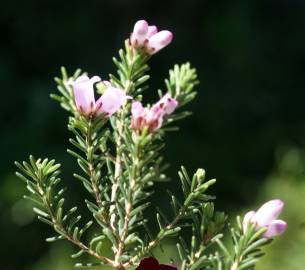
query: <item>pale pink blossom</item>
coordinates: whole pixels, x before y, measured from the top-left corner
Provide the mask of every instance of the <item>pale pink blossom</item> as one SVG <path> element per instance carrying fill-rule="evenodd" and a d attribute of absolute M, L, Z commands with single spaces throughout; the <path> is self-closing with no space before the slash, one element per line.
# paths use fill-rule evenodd
<path fill-rule="evenodd" d="M 163 116 L 165 115 L 160 107 L 153 107 L 149 109 L 146 109 L 145 118 L 144 117 L 145 122 L 144 123 L 149 129 L 152 132 L 160 128 L 162 128 L 161 127 L 163 123 Z"/>
<path fill-rule="evenodd" d="M 278 235 L 282 233 L 286 230 L 287 224 L 285 221 L 277 219 L 280 214 L 283 210 L 284 204 L 281 200 L 275 199 L 277 200 L 271 200 L 267 202 L 260 207 L 258 211 L 251 211 L 247 213 L 244 217 L 243 222 L 243 229 L 245 233 L 250 223 L 255 225 L 257 229 L 261 228 L 266 227 L 267 229 L 263 236 L 266 237 L 272 237 Z"/>
<path fill-rule="evenodd" d="M 95 83 L 101 81 L 101 78 L 97 76 L 90 78 L 84 75 L 79 77 L 72 83 L 74 92 L 75 100 L 76 105 L 79 110 L 85 114 L 88 115 L 94 112 L 95 110 L 94 86 Z"/>
<path fill-rule="evenodd" d="M 165 30 L 163 30 L 151 36 L 148 40 L 146 44 L 146 48 L 148 53 L 151 54 L 151 55 L 156 53 L 165 47 L 169 44 L 170 44 L 173 38 L 173 34 L 169 31 Z"/>
<path fill-rule="evenodd" d="M 132 115 L 131 124 L 132 129 L 138 131 L 148 127 L 149 132 L 153 132 L 161 127 L 165 116 L 173 113 L 177 106 L 178 106 L 178 102 L 168 94 L 167 94 L 150 108 L 144 108 L 140 101 L 133 102 L 131 111 Z"/>
<path fill-rule="evenodd" d="M 177 100 L 176 100 L 169 95 L 168 93 L 164 95 L 154 106 L 162 108 L 165 114 L 170 114 L 175 110 L 178 105 L 178 104 Z"/>
<path fill-rule="evenodd" d="M 123 104 L 127 98 L 125 93 L 123 90 L 113 87 L 107 81 L 105 84 L 107 88 L 101 97 L 96 101 L 94 93 L 94 84 L 102 80 L 97 76 L 90 78 L 85 75 L 79 77 L 72 83 L 76 106 L 81 113 L 87 116 L 96 116 L 102 113 L 106 116 L 110 116 L 118 110 Z"/>
<path fill-rule="evenodd" d="M 157 27 L 153 25 L 148 25 L 148 23 L 144 20 L 140 20 L 135 23 L 133 31 L 130 37 L 130 44 L 135 48 L 144 48 L 148 54 L 154 54 L 161 50 L 163 48 L 167 46 L 171 42 L 173 38 L 173 34 L 169 31 L 165 30 L 158 32 Z"/>
<path fill-rule="evenodd" d="M 131 125 L 133 129 L 138 130 L 140 129 L 143 124 L 142 123 L 143 120 L 145 115 L 144 112 L 145 110 L 141 102 L 137 101 L 136 101 L 132 103 L 131 114 L 132 114 Z"/>
<path fill-rule="evenodd" d="M 97 100 L 96 105 L 97 111 L 96 111 L 98 115 L 102 113 L 103 113 L 108 116 L 110 116 L 120 109 L 119 108 L 124 104 L 124 103 L 127 98 L 127 97 L 124 91 L 120 89 L 111 86 L 110 88 L 109 85 L 101 97 Z"/>
<path fill-rule="evenodd" d="M 156 34 L 158 31 L 157 27 L 153 25 L 154 26 L 149 26 L 148 29 L 147 33 L 146 38 L 149 38 Z"/>
<path fill-rule="evenodd" d="M 139 47 L 143 47 L 144 45 L 144 43 L 147 38 L 147 36 L 149 28 L 148 23 L 144 20 L 138 20 L 134 26 L 134 27 L 133 31 L 130 37 L 130 42 L 132 46 L 136 48 Z"/>

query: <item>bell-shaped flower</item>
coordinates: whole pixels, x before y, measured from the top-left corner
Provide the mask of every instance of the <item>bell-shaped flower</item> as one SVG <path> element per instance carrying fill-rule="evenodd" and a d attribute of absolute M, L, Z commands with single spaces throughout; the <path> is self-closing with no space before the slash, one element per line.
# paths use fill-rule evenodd
<path fill-rule="evenodd" d="M 133 31 L 130 37 L 130 42 L 132 46 L 136 48 L 139 47 L 143 47 L 144 45 L 144 43 L 147 38 L 148 31 L 149 27 L 147 22 L 144 20 L 140 20 L 135 23 Z"/>
<path fill-rule="evenodd" d="M 145 116 L 144 112 L 145 110 L 141 102 L 137 101 L 133 102 L 132 105 L 131 112 L 132 116 L 131 121 L 131 125 L 132 129 L 137 130 L 139 130 L 143 125 L 144 118 Z"/>
<path fill-rule="evenodd" d="M 127 97 L 124 91 L 120 89 L 113 87 L 107 81 L 105 84 L 107 88 L 101 97 L 96 101 L 94 94 L 94 84 L 102 80 L 97 76 L 90 78 L 85 75 L 79 77 L 72 83 L 76 106 L 81 113 L 87 116 L 96 116 L 102 113 L 106 116 L 110 116 L 118 110 L 122 106 L 125 101 Z"/>
<path fill-rule="evenodd" d="M 163 123 L 163 118 L 164 114 L 162 109 L 159 107 L 155 107 L 153 106 L 152 108 L 144 110 L 146 111 L 145 116 L 144 120 L 145 120 L 144 124 L 148 127 L 150 132 L 152 132 L 160 128 L 162 128 L 161 127 Z"/>
<path fill-rule="evenodd" d="M 130 44 L 135 48 L 144 48 L 148 54 L 152 54 L 151 55 L 156 53 L 163 48 L 167 46 L 171 42 L 173 38 L 173 34 L 169 31 L 165 30 L 158 32 L 157 27 L 153 25 L 148 25 L 148 23 L 144 20 L 140 20 L 135 23 L 133 31 L 130 37 Z"/>
<path fill-rule="evenodd" d="M 272 237 L 280 234 L 284 232 L 287 228 L 287 224 L 285 221 L 277 219 L 280 214 L 283 210 L 284 204 L 281 200 L 275 199 L 277 200 L 272 200 L 267 202 L 260 207 L 258 211 L 250 211 L 244 216 L 243 223 L 243 229 L 245 233 L 250 223 L 254 224 L 257 229 L 261 228 L 266 227 L 267 229 L 263 236 L 266 237 Z"/>
<path fill-rule="evenodd" d="M 94 84 L 102 80 L 101 79 L 101 78 L 97 76 L 90 78 L 88 76 L 84 75 L 79 77 L 72 83 L 74 92 L 75 102 L 77 107 L 83 114 L 87 115 L 92 114 L 95 110 L 95 105 L 94 88 Z"/>
<path fill-rule="evenodd" d="M 119 108 L 124 104 L 124 103 L 127 98 L 127 97 L 124 91 L 120 89 L 110 86 L 111 87 L 107 87 L 107 88 L 101 97 L 97 100 L 96 105 L 96 111 L 98 115 L 102 113 L 103 113 L 108 116 L 110 116 L 120 109 Z"/>
<path fill-rule="evenodd" d="M 149 132 L 153 132 L 161 127 L 163 122 L 164 116 L 168 115 L 174 112 L 179 103 L 167 93 L 166 95 L 150 108 L 144 108 L 140 101 L 133 102 L 131 112 L 132 113 L 131 124 L 132 129 L 138 131 L 148 127 Z"/>
<path fill-rule="evenodd" d="M 157 33 L 158 31 L 157 27 L 153 25 L 154 26 L 149 26 L 148 29 L 146 37 L 147 39 L 151 37 Z"/>
<path fill-rule="evenodd" d="M 155 34 L 148 38 L 146 45 L 147 52 L 152 55 L 156 53 L 165 47 L 170 44 L 173 38 L 173 34 L 170 31 L 164 30 Z"/>
<path fill-rule="evenodd" d="M 163 113 L 168 115 L 174 112 L 174 111 L 178 105 L 178 102 L 167 93 L 153 106 L 160 107 L 163 111 Z"/>

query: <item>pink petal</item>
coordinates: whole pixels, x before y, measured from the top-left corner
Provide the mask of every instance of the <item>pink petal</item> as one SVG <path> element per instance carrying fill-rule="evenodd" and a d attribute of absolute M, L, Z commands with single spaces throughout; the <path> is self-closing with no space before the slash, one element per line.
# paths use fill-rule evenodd
<path fill-rule="evenodd" d="M 156 110 L 155 111 L 152 107 L 151 109 L 146 109 L 145 119 L 147 123 L 148 122 L 149 123 L 155 121 L 160 117 L 161 113 Z"/>
<path fill-rule="evenodd" d="M 144 20 L 138 20 L 135 25 L 132 33 L 130 39 L 131 44 L 135 47 L 139 47 L 143 46 L 145 41 L 148 30 L 148 23 Z"/>
<path fill-rule="evenodd" d="M 158 32 L 157 27 L 153 25 L 154 26 L 150 26 L 149 25 L 148 30 L 146 37 L 148 39 L 149 38 Z"/>
<path fill-rule="evenodd" d="M 147 112 L 145 116 L 145 121 L 147 124 L 150 130 L 150 131 L 154 131 L 158 129 L 162 126 L 163 120 L 163 112 L 161 108 L 157 106 L 154 105 L 151 109 L 147 110 Z"/>
<path fill-rule="evenodd" d="M 284 205 L 283 201 L 276 199 L 277 200 L 273 200 L 269 201 L 261 206 L 253 218 L 253 222 L 256 222 L 259 228 L 260 227 L 266 226 L 268 225 L 279 216 L 283 209 Z"/>
<path fill-rule="evenodd" d="M 132 129 L 137 130 L 141 130 L 143 127 L 146 109 L 144 109 L 142 103 L 138 101 L 136 101 L 132 103 L 131 113 L 132 113 L 131 121 L 131 125 Z"/>
<path fill-rule="evenodd" d="M 248 226 L 255 214 L 255 211 L 249 211 L 249 213 L 248 211 L 244 217 L 243 222 L 243 231 L 246 232 Z"/>
<path fill-rule="evenodd" d="M 285 221 L 279 220 L 273 220 L 269 225 L 267 230 L 264 234 L 264 236 L 268 238 L 271 237 L 276 236 L 281 234 L 285 231 L 287 227 L 287 223 Z"/>
<path fill-rule="evenodd" d="M 162 108 L 163 112 L 163 114 L 167 114 L 168 115 L 174 112 L 174 111 L 178 105 L 178 102 L 167 93 L 167 94 L 162 97 L 156 104 L 155 106 L 158 106 Z"/>
<path fill-rule="evenodd" d="M 88 114 L 94 110 L 95 108 L 94 88 L 93 87 L 94 83 L 95 83 L 101 80 L 98 76 L 94 76 L 90 80 L 88 76 L 83 75 L 76 79 L 74 83 L 73 84 L 74 95 L 75 97 L 75 101 L 77 108 L 86 114 Z"/>
<path fill-rule="evenodd" d="M 160 50 L 165 47 L 171 42 L 173 38 L 173 34 L 170 31 L 164 30 L 157 33 L 149 38 L 147 44 L 147 49 L 149 54 L 154 54 L 158 52 Z"/>
<path fill-rule="evenodd" d="M 112 87 L 108 87 L 102 96 L 98 99 L 96 107 L 97 107 L 97 114 L 104 113 L 110 116 L 114 113 L 122 106 L 126 99 L 126 95 L 124 91 L 120 89 Z"/>
<path fill-rule="evenodd" d="M 92 77 L 91 77 L 90 81 L 92 84 L 92 85 L 102 80 L 101 79 L 99 76 L 94 76 Z"/>
<path fill-rule="evenodd" d="M 134 103 L 133 101 L 131 110 L 132 116 L 133 117 L 135 117 L 136 118 L 140 116 L 144 111 L 144 109 L 142 103 L 138 101 L 135 102 Z"/>
<path fill-rule="evenodd" d="M 89 81 L 90 79 L 87 75 L 83 75 L 81 76 L 80 76 L 73 82 L 77 83 Z"/>

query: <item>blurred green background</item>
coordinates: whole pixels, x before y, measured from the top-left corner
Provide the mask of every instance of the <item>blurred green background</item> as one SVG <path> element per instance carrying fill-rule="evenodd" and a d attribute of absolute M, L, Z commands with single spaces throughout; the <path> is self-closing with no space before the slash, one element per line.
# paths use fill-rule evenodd
<path fill-rule="evenodd" d="M 93 75 L 99 75 L 103 78 L 115 70 L 111 58 L 122 46 L 123 40 L 129 36 L 135 21 L 142 18 L 174 33 L 174 43 L 152 58 L 150 88 L 147 92 L 147 100 L 154 100 L 157 96 L 156 89 L 165 87 L 163 81 L 170 67 L 177 63 L 189 61 L 198 69 L 200 84 L 198 97 L 189 108 L 195 114 L 180 123 L 181 131 L 169 135 L 164 155 L 172 165 L 167 173 L 173 178 L 171 183 L 157 185 L 154 200 L 165 206 L 168 198 L 163 195 L 164 188 L 179 189 L 176 173 L 182 163 L 191 171 L 203 166 L 210 177 L 216 177 L 218 181 L 212 192 L 217 196 L 217 208 L 231 214 L 244 213 L 249 207 L 255 209 L 263 202 L 272 198 L 282 198 L 287 203 L 283 218 L 289 222 L 288 231 L 268 248 L 268 254 L 256 269 L 287 269 L 302 270 L 305 264 L 305 155 L 303 151 L 305 144 L 305 0 L 250 0 L 222 1 L 218 0 L 144 1 L 139 0 L 85 1 L 34 0 L 20 1 L 2 1 L 0 11 L 0 80 L 1 84 L 0 195 L 1 269 L 6 270 L 63 270 L 72 269 L 73 261 L 69 256 L 73 248 L 67 243 L 46 244 L 44 238 L 53 234 L 51 229 L 37 221 L 31 211 L 31 205 L 21 199 L 25 189 L 23 185 L 14 175 L 13 160 L 24 160 L 30 153 L 38 156 L 54 158 L 63 163 L 63 178 L 69 189 L 68 196 L 71 203 L 83 205 L 83 199 L 86 195 L 77 181 L 71 176 L 75 162 L 66 152 L 70 134 L 66 131 L 67 114 L 49 98 L 49 93 L 55 90 L 54 76 L 59 75 L 59 69 L 62 64 L 71 72 L 79 67 Z"/>

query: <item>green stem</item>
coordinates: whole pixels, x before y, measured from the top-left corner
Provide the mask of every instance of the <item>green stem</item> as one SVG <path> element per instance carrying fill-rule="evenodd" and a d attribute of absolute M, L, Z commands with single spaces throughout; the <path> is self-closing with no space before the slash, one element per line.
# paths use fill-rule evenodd
<path fill-rule="evenodd" d="M 86 146 L 87 152 L 86 154 L 89 166 L 89 176 L 91 181 L 93 193 L 98 206 L 101 207 L 102 205 L 102 203 L 100 191 L 98 187 L 98 180 L 95 171 L 93 157 L 94 153 L 92 147 L 93 149 L 92 142 L 93 144 L 92 135 L 93 137 L 92 130 L 92 120 L 90 119 L 88 124 L 86 138 Z"/>
<path fill-rule="evenodd" d="M 110 211 L 111 215 L 110 224 L 113 230 L 115 230 L 116 217 L 115 208 L 115 203 L 117 199 L 117 191 L 119 183 L 119 179 L 121 175 L 122 167 L 122 162 L 121 158 L 122 150 L 122 137 L 123 131 L 124 125 L 123 127 L 124 115 L 124 107 L 119 113 L 118 118 L 116 121 L 117 134 L 116 137 L 116 149 L 115 168 L 114 177 L 112 186 L 111 195 L 111 200 L 112 206 L 111 204 Z"/>
<path fill-rule="evenodd" d="M 43 202 L 51 218 L 52 222 L 54 225 L 54 229 L 64 236 L 65 239 L 71 242 L 77 246 L 85 252 L 106 264 L 113 266 L 115 265 L 114 261 L 106 257 L 100 255 L 88 247 L 83 243 L 77 239 L 74 239 L 73 236 L 68 233 L 61 222 L 57 220 L 56 216 L 53 212 L 51 205 L 51 204 L 48 200 L 42 188 L 40 187 L 39 186 L 40 192 L 41 197 L 42 195 Z"/>
<path fill-rule="evenodd" d="M 149 242 L 147 246 L 139 253 L 133 257 L 126 263 L 123 265 L 126 267 L 130 265 L 132 265 L 141 257 L 147 254 L 156 246 L 157 246 L 166 235 L 167 232 L 174 228 L 175 225 L 177 224 L 181 217 L 183 217 L 184 213 L 185 209 L 186 211 L 186 206 L 182 206 L 178 213 L 178 214 L 173 220 L 173 221 L 168 224 L 165 228 L 160 231 L 155 239 Z"/>
<path fill-rule="evenodd" d="M 120 238 L 118 252 L 115 258 L 115 261 L 118 261 L 121 255 L 122 256 L 123 255 L 125 247 L 125 241 L 128 235 L 129 231 L 129 223 L 134 204 L 134 199 L 133 195 L 139 178 L 140 176 L 140 167 L 139 169 L 140 157 L 141 150 L 140 148 L 139 139 L 137 139 L 137 141 L 135 145 L 135 150 L 136 148 L 134 155 L 132 155 L 132 174 L 129 185 L 129 189 L 127 192 L 127 196 L 125 199 L 125 216 L 122 235 Z M 122 265 L 122 267 L 126 267 L 124 266 Z"/>
<path fill-rule="evenodd" d="M 114 177 L 112 185 L 111 196 L 111 202 L 110 213 L 111 215 L 110 220 L 110 224 L 113 230 L 116 230 L 117 216 L 115 209 L 115 204 L 117 200 L 118 194 L 118 189 L 123 169 L 123 163 L 122 159 L 123 149 L 123 136 L 125 132 L 125 119 L 128 112 L 125 105 L 118 113 L 117 118 L 115 123 L 116 129 L 115 128 L 116 151 L 115 166 Z M 128 71 L 125 78 L 120 79 L 122 85 L 126 93 L 131 95 L 134 90 L 134 82 L 133 81 L 134 77 L 139 71 L 135 66 L 136 61 L 137 57 L 136 51 L 132 51 L 129 47 L 128 43 L 126 43 L 126 53 L 127 65 L 126 67 Z M 119 247 L 113 247 L 116 253 L 116 257 L 119 258 L 119 254 L 124 253 L 124 248 L 122 245 L 122 241 L 120 241 Z M 128 216 L 130 213 L 125 217 L 124 226 L 128 226 Z M 143 57 L 142 61 L 142 65 L 138 69 L 142 67 L 148 59 L 148 58 Z M 130 212 L 129 207 L 126 207 L 127 212 Z"/>

